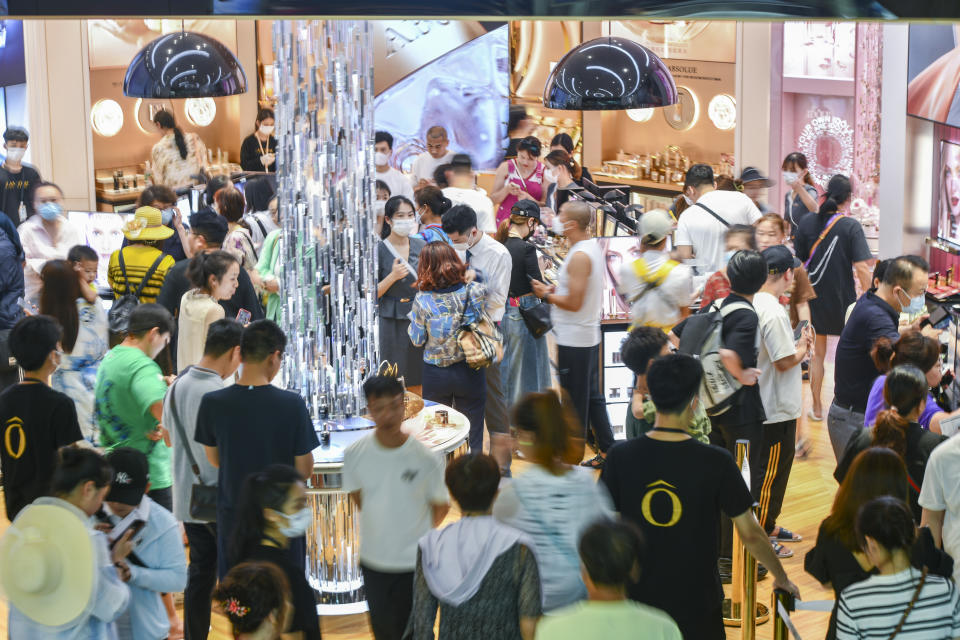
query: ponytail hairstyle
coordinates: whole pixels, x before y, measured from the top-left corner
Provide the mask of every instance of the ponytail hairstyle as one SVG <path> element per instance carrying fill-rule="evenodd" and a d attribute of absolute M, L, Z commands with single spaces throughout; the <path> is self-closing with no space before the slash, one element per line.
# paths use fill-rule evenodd
<path fill-rule="evenodd" d="M 838 212 L 840 206 L 849 200 L 852 194 L 852 186 L 849 178 L 841 174 L 837 174 L 832 177 L 823 196 L 824 200 L 819 209 L 819 231 L 823 230 L 832 216 Z"/>
<path fill-rule="evenodd" d="M 553 165 L 565 167 L 574 181 L 580 180 L 582 176 L 582 169 L 578 163 L 565 151 L 559 150 L 553 150 L 543 159 Z"/>
<path fill-rule="evenodd" d="M 213 595 L 214 601 L 219 605 L 219 609 L 230 621 L 234 634 L 247 634 L 257 632 L 270 615 L 276 613 L 278 635 L 282 630 L 284 613 L 291 598 L 289 583 L 284 573 L 275 564 L 264 562 L 251 562 L 240 564 L 231 569 L 217 587 Z"/>
<path fill-rule="evenodd" d="M 267 467 L 262 471 L 251 474 L 245 480 L 237 514 L 236 525 L 229 550 L 229 560 L 231 564 L 240 563 L 260 542 L 268 527 L 264 512 L 265 508 L 281 512 L 287 500 L 292 486 L 304 480 L 292 466 L 276 464 Z"/>
<path fill-rule="evenodd" d="M 153 119 L 154 123 L 164 129 L 172 129 L 174 132 L 174 139 L 181 158 L 186 159 L 188 154 L 188 150 L 182 130 L 176 124 L 174 116 L 168 111 L 164 110 L 160 110 L 155 114 Z"/>
<path fill-rule="evenodd" d="M 909 424 L 907 416 L 916 409 L 925 399 L 928 393 L 928 386 L 924 372 L 912 365 L 901 365 L 893 368 L 888 374 L 884 386 L 884 399 L 888 409 L 878 413 L 871 446 L 889 447 L 903 458 L 906 452 L 906 430 Z"/>
<path fill-rule="evenodd" d="M 494 237 L 498 241 L 502 244 L 506 242 L 509 237 L 509 230 L 511 225 L 525 226 L 531 218 L 529 217 L 513 213 L 511 213 L 508 219 L 503 220 L 500 224 Z"/>
<path fill-rule="evenodd" d="M 210 286 L 210 277 L 212 276 L 217 280 L 222 280 L 229 268 L 238 261 L 234 255 L 226 251 L 218 250 L 209 253 L 201 252 L 190 259 L 187 268 L 187 278 L 194 287 L 206 293 L 212 293 Z"/>
<path fill-rule="evenodd" d="M 571 411 L 569 402 L 561 403 L 561 398 L 554 390 L 529 394 L 522 397 L 513 410 L 512 423 L 516 429 L 534 433 L 536 438 L 533 462 L 555 472 L 575 457 L 574 453 L 579 449 L 582 457 L 582 442 L 579 435 L 582 431 L 578 419 Z"/>
<path fill-rule="evenodd" d="M 933 368 L 940 356 L 939 342 L 923 335 L 920 331 L 912 330 L 903 333 L 894 343 L 887 337 L 881 337 L 875 341 L 871 354 L 874 364 L 881 373 L 885 373 L 900 365 L 913 365 L 925 373 Z"/>
<path fill-rule="evenodd" d="M 430 210 L 431 214 L 439 218 L 450 209 L 453 205 L 452 201 L 444 195 L 439 188 L 432 185 L 427 185 L 416 191 L 415 196 L 416 202 L 418 207 L 426 206 Z"/>
<path fill-rule="evenodd" d="M 726 191 L 738 191 L 742 192 L 743 188 L 741 182 L 729 176 L 723 175 L 716 176 L 716 186 L 717 190 Z"/>

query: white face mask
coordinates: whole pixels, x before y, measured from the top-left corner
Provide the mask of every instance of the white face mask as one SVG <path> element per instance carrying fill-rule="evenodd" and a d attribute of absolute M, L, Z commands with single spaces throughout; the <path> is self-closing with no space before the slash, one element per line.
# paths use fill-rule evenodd
<path fill-rule="evenodd" d="M 15 147 L 6 149 L 6 158 L 10 161 L 16 163 L 20 162 L 24 156 L 26 149 L 18 147 Z"/>
<path fill-rule="evenodd" d="M 388 154 L 381 152 L 376 152 L 374 158 L 376 166 L 385 166 L 389 163 L 389 158 Z"/>
<path fill-rule="evenodd" d="M 795 172 L 782 171 L 782 178 L 785 184 L 792 185 L 799 178 L 799 174 Z"/>
<path fill-rule="evenodd" d="M 313 513 L 309 506 L 304 508 L 292 514 L 283 514 L 287 521 L 287 525 L 278 527 L 279 532 L 288 538 L 296 538 L 304 535 L 313 519 Z"/>
<path fill-rule="evenodd" d="M 399 219 L 392 221 L 392 231 L 398 235 L 404 237 L 408 236 L 415 232 L 416 228 L 416 221 L 413 219 Z"/>
<path fill-rule="evenodd" d="M 470 247 L 468 243 L 453 243 L 452 247 L 456 252 L 462 262 L 466 263 L 467 259 L 466 254 Z"/>
<path fill-rule="evenodd" d="M 544 169 L 544 177 L 547 182 L 557 182 L 558 178 L 557 173 L 555 169 Z"/>
<path fill-rule="evenodd" d="M 558 216 L 554 216 L 551 227 L 552 232 L 557 236 L 561 236 L 565 235 L 565 223 Z"/>
<path fill-rule="evenodd" d="M 262 125 L 259 128 L 260 133 L 264 135 L 268 136 L 272 134 L 275 128 L 274 126 Z"/>
<path fill-rule="evenodd" d="M 695 204 L 695 201 L 690 198 L 687 194 L 683 194 L 683 198 L 687 205 L 691 206 Z"/>

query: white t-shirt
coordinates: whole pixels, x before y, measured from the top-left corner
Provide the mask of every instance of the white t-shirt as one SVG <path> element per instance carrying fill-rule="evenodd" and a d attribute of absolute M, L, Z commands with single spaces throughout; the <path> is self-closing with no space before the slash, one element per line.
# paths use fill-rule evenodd
<path fill-rule="evenodd" d="M 662 327 L 676 325 L 681 319 L 680 308 L 689 306 L 692 301 L 693 293 L 692 269 L 682 263 L 675 266 L 659 286 L 649 283 L 638 277 L 634 262 L 622 264 L 620 275 L 619 291 L 631 305 L 631 321 L 638 326 L 653 326 Z M 669 258 L 667 252 L 648 250 L 639 258 L 646 262 L 649 278 L 653 276 Z"/>
<path fill-rule="evenodd" d="M 415 189 L 421 180 L 434 181 L 434 174 L 437 168 L 441 165 L 450 162 L 455 154 L 451 150 L 448 153 L 439 159 L 435 159 L 427 152 L 423 152 L 416 157 L 412 165 L 410 179 L 412 187 Z"/>
<path fill-rule="evenodd" d="M 765 424 L 777 423 L 799 418 L 802 412 L 802 371 L 799 365 L 780 372 L 773 363 L 778 360 L 796 354 L 796 345 L 787 312 L 774 295 L 759 291 L 753 298 L 753 305 L 758 317 L 758 336 L 760 344 L 758 359 L 758 367 L 762 372 L 758 382 L 762 403 L 767 417 Z"/>
<path fill-rule="evenodd" d="M 579 311 L 574 312 L 561 309 L 554 305 L 551 309 L 551 316 L 553 323 L 553 331 L 558 345 L 573 347 L 592 347 L 598 345 L 601 340 L 600 326 L 602 307 L 602 299 L 604 287 L 603 261 L 599 244 L 595 238 L 579 242 L 571 247 L 558 275 L 557 294 L 562 296 L 569 294 L 569 281 L 568 266 L 575 254 L 582 252 L 590 258 L 592 266 L 582 305 Z"/>
<path fill-rule="evenodd" d="M 349 493 L 360 490 L 362 503 L 360 511 L 360 561 L 374 570 L 399 572 L 415 570 L 418 540 L 432 528 L 432 505 L 449 503 L 449 498 L 444 482 L 444 459 L 433 453 L 411 435 L 399 448 L 385 448 L 372 433 L 349 446 L 344 453 L 343 476 L 343 490 Z"/>
<path fill-rule="evenodd" d="M 447 187 L 442 190 L 443 195 L 449 199 L 454 205 L 463 204 L 471 207 L 477 213 L 477 228 L 485 233 L 496 233 L 496 226 L 493 201 L 487 196 L 485 189 L 465 189 L 457 187 Z"/>
<path fill-rule="evenodd" d="M 693 246 L 697 275 L 708 275 L 724 268 L 723 257 L 725 250 L 725 234 L 728 228 L 700 206 L 690 206 L 680 215 L 675 236 L 675 246 Z M 698 202 L 710 209 L 732 226 L 737 224 L 752 225 L 761 217 L 760 211 L 749 197 L 740 192 L 715 190 L 702 195 Z"/>
<path fill-rule="evenodd" d="M 414 197 L 414 190 L 409 177 L 391 166 L 386 172 L 375 171 L 374 175 L 375 179 L 383 181 L 389 187 L 391 196 L 401 195 L 407 197 L 412 201 Z"/>
<path fill-rule="evenodd" d="M 945 511 L 942 535 L 944 549 L 952 558 L 960 558 L 960 503 L 960 485 L 957 481 L 957 477 L 960 473 L 960 437 L 954 436 L 934 449 L 927 462 L 919 499 L 920 506 L 933 511 Z M 960 562 L 954 562 L 954 580 L 960 580 Z"/>

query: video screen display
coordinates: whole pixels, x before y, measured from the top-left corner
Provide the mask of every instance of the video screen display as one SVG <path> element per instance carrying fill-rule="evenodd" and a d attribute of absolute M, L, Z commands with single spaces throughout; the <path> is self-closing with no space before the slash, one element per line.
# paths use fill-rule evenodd
<path fill-rule="evenodd" d="M 629 321 L 630 304 L 617 292 L 616 288 L 620 281 L 620 274 L 623 264 L 630 264 L 641 256 L 639 241 L 636 236 L 624 237 L 600 237 L 599 242 L 604 260 L 605 267 L 604 278 L 604 291 L 602 303 L 602 319 Z"/>
<path fill-rule="evenodd" d="M 960 246 L 960 144 L 946 141 L 942 141 L 940 151 L 940 161 L 937 184 L 937 197 L 933 199 L 937 210 L 937 236 L 941 239 Z"/>
<path fill-rule="evenodd" d="M 87 245 L 97 252 L 99 259 L 97 279 L 95 283 L 98 289 L 109 289 L 107 274 L 110 257 L 113 252 L 120 249 L 124 239 L 122 228 L 125 222 L 132 217 L 132 214 L 105 212 L 68 211 L 67 215 L 68 219 L 83 230 Z"/>
<path fill-rule="evenodd" d="M 960 85 L 960 24 L 943 24 L 913 24 L 909 25 L 907 114 L 952 126 L 960 126 L 960 97 L 957 90 Z"/>

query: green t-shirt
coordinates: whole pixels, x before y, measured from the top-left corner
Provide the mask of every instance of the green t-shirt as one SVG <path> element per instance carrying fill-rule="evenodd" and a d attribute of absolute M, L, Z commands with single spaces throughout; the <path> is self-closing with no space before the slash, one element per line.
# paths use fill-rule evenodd
<path fill-rule="evenodd" d="M 171 451 L 163 441 L 151 441 L 146 436 L 157 427 L 158 420 L 150 413 L 150 407 L 164 398 L 167 386 L 159 366 L 138 348 L 119 345 L 109 351 L 98 368 L 95 391 L 95 415 L 101 430 L 100 443 L 107 450 L 118 447 L 128 447 L 144 452 L 149 460 L 151 489 L 163 489 L 172 486 Z"/>
<path fill-rule="evenodd" d="M 679 628 L 670 616 L 661 610 L 628 600 L 614 602 L 582 601 L 545 616 L 537 624 L 535 640 L 581 640 L 585 638 L 600 637 L 610 640 L 683 640 Z"/>

